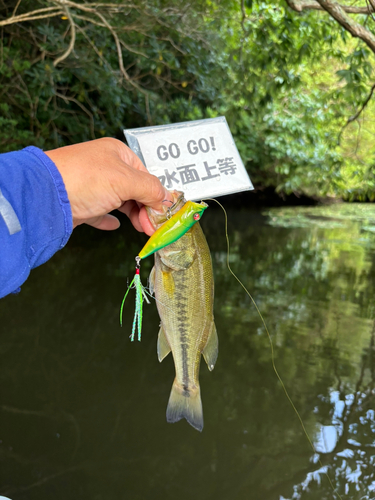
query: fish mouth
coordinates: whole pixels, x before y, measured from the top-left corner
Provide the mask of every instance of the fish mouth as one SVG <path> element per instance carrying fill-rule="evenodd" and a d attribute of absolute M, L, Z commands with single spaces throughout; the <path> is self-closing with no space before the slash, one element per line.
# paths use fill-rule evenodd
<path fill-rule="evenodd" d="M 179 210 L 183 207 L 186 202 L 185 198 L 184 197 L 184 193 L 179 191 L 172 192 L 175 201 L 172 206 L 168 207 L 166 211 L 166 219 L 172 215 L 173 215 Z"/>
<path fill-rule="evenodd" d="M 173 215 L 179 210 L 183 207 L 186 202 L 183 192 L 175 190 L 169 191 L 171 192 L 174 202 L 171 206 L 162 205 L 163 212 L 159 212 L 149 207 L 145 207 L 150 220 L 155 229 L 159 227 L 165 222 Z"/>

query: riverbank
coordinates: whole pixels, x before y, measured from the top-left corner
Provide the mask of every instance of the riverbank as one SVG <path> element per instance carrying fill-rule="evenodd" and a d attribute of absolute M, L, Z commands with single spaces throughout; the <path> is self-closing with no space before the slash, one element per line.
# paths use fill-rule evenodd
<path fill-rule="evenodd" d="M 263 187 L 255 187 L 254 191 L 246 191 L 241 193 L 237 193 L 219 198 L 219 201 L 224 203 L 226 207 L 240 208 L 243 207 L 271 207 L 294 206 L 314 206 L 322 204 L 333 204 L 343 202 L 345 201 L 338 197 L 310 197 L 303 194 L 299 195 L 294 193 L 291 194 L 277 193 L 273 187 L 261 188 Z"/>

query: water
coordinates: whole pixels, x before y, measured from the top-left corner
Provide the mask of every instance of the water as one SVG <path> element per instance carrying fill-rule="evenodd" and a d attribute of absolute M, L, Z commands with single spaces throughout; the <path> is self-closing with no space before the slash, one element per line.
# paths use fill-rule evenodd
<path fill-rule="evenodd" d="M 159 321 L 154 303 L 146 308 L 142 342 L 130 343 L 129 337 L 134 306 L 132 297 L 125 307 L 125 326 L 120 330 L 117 315 L 128 277 L 133 274 L 135 256 L 144 243 L 144 236 L 130 230 L 127 222 L 119 232 L 102 233 L 87 227 L 76 230 L 67 247 L 46 264 L 34 271 L 18 296 L 10 296 L 0 301 L 1 398 L 0 403 L 0 494 L 15 500 L 123 500 L 190 500 L 331 499 L 335 498 L 272 368 L 269 342 L 254 307 L 224 266 L 226 257 L 222 212 L 213 209 L 206 212 L 202 223 L 212 252 L 216 282 L 215 315 L 220 340 L 219 359 L 212 374 L 202 362 L 201 380 L 205 425 L 202 435 L 190 427 L 185 421 L 172 425 L 165 422 L 165 412 L 174 375 L 171 356 L 159 364 L 156 354 L 156 339 Z M 273 209 L 260 212 L 229 210 L 232 267 L 251 291 L 263 313 L 275 345 L 277 367 L 319 453 L 320 460 L 344 499 L 375 499 L 375 419 L 374 414 L 375 392 L 375 205 L 335 205 L 330 207 Z M 153 261 L 147 258 L 142 267 L 142 277 L 147 276 Z"/>

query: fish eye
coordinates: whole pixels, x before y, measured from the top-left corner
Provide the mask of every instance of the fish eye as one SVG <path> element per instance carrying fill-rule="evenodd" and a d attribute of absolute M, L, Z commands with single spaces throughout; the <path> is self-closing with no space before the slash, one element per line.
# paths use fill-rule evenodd
<path fill-rule="evenodd" d="M 194 220 L 198 221 L 200 218 L 200 214 L 199 213 L 195 213 L 193 216 Z"/>

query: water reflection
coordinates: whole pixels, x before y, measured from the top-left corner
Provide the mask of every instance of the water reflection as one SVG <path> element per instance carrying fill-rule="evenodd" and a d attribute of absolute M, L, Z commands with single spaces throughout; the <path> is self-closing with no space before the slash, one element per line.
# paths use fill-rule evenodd
<path fill-rule="evenodd" d="M 232 267 L 253 293 L 275 341 L 277 367 L 315 444 L 323 469 L 318 463 L 272 370 L 269 342 L 254 308 L 227 270 L 222 213 L 213 209 L 202 220 L 214 261 L 216 292 L 215 313 L 220 342 L 219 362 L 211 374 L 202 363 L 201 376 L 205 428 L 201 435 L 182 422 L 169 426 L 164 420 L 173 372 L 172 360 L 157 363 L 156 338 L 159 322 L 154 304 L 146 309 L 142 344 L 129 343 L 133 306 L 130 300 L 125 307 L 125 328 L 118 327 L 118 310 L 126 283 L 126 276 L 132 274 L 135 256 L 143 244 L 142 235 L 125 229 L 117 234 L 102 234 L 86 227 L 74 235 L 67 248 L 49 262 L 34 272 L 18 297 L 8 297 L 0 302 L 1 331 L 0 472 L 0 493 L 15 500 L 60 498 L 105 499 L 251 499 L 328 499 L 335 498 L 323 471 L 327 471 L 341 496 L 352 499 L 375 499 L 374 387 L 374 290 L 375 208 L 371 205 L 347 205 L 330 207 L 275 209 L 263 213 L 229 210 Z M 145 260 L 141 271 L 146 276 L 153 263 Z"/>

